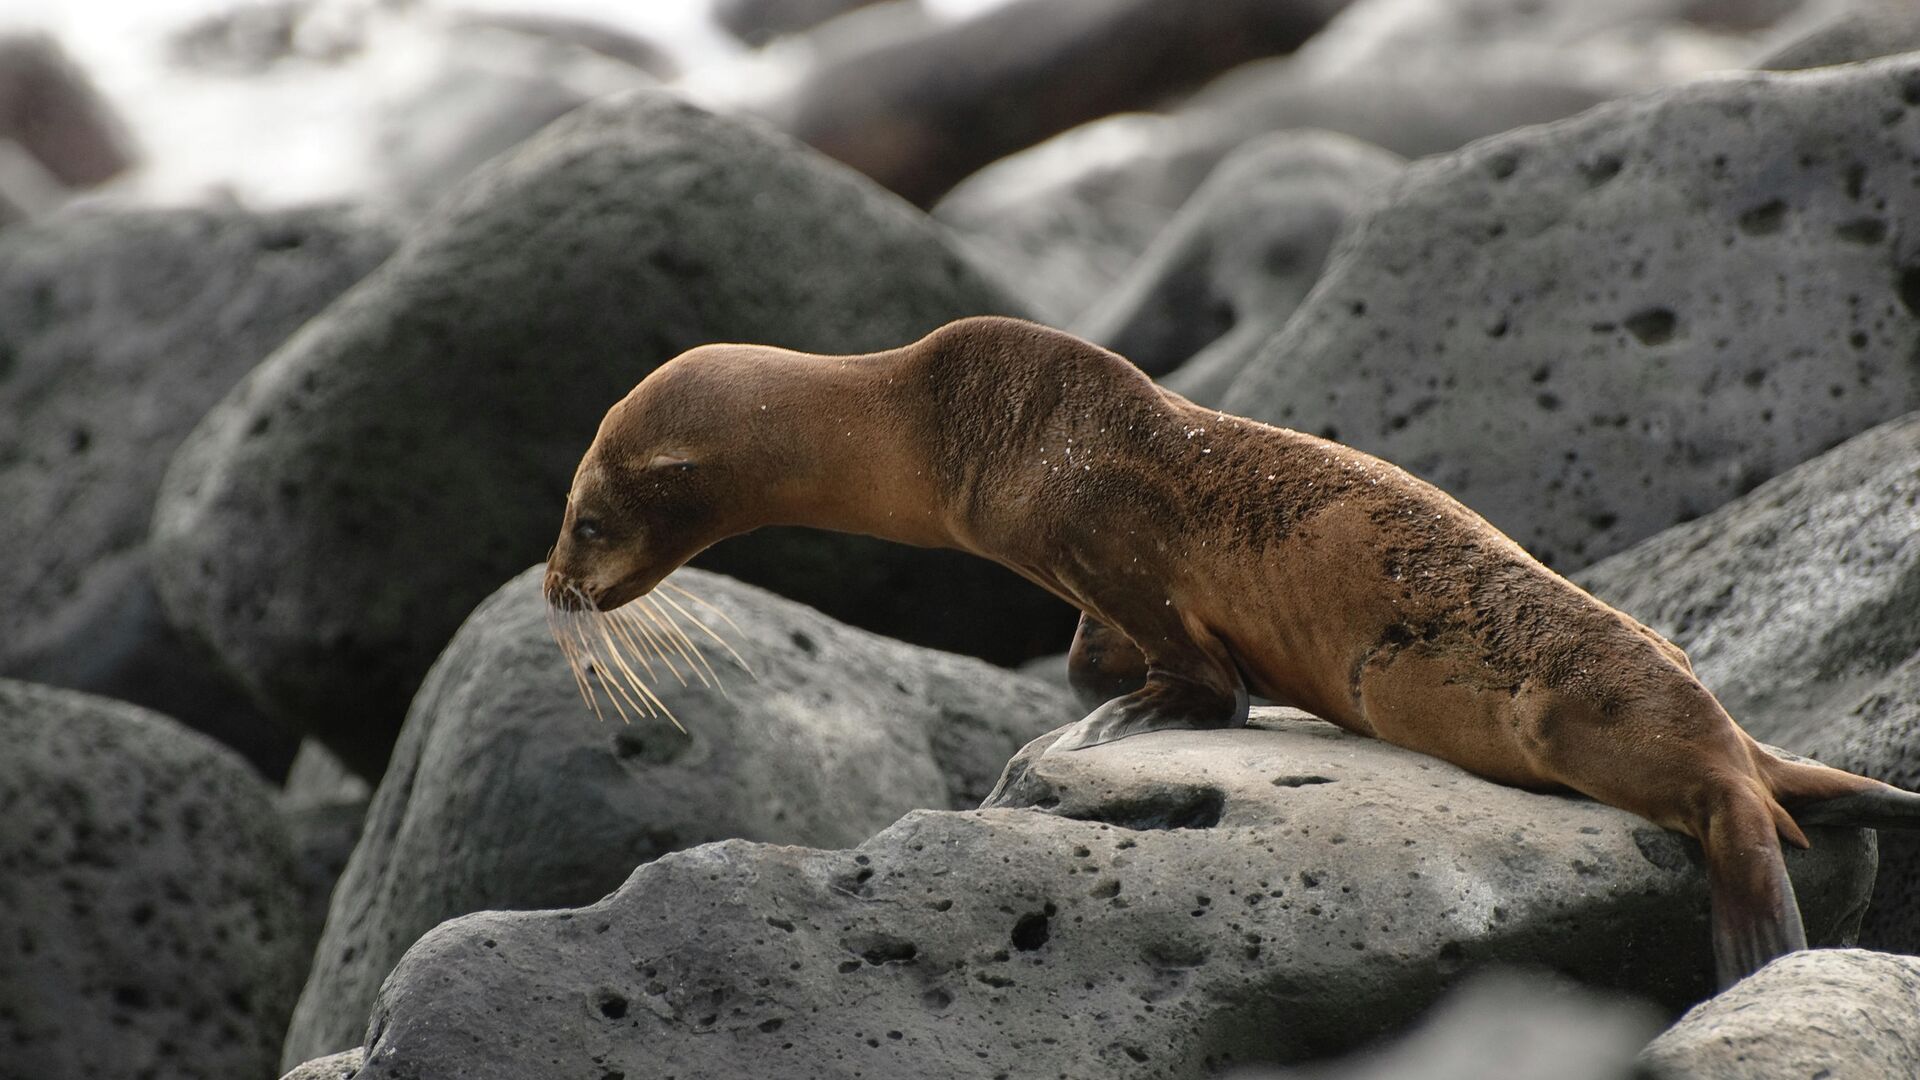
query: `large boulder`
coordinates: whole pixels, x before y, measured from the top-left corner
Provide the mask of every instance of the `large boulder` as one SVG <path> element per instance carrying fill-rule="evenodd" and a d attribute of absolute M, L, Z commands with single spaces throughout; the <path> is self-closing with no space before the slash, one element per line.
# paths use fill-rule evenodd
<path fill-rule="evenodd" d="M 300 904 L 287 843 L 266 787 L 238 756 L 158 713 L 76 692 L 0 679 L 0 885 L 0 1071 L 11 1077 L 143 1077 L 220 1080 L 270 1075 L 309 950 L 299 931 Z"/>
<path fill-rule="evenodd" d="M 1920 50 L 1920 9 L 1907 0 L 1820 0 L 1806 5 L 1806 10 L 1753 67 L 1776 70 L 1795 70 L 1853 62 Z"/>
<path fill-rule="evenodd" d="M 1352 228 L 1311 298 L 1243 373 L 1223 402 L 1227 410 L 1330 436 L 1393 460 L 1447 489 L 1552 565 L 1574 568 L 1719 505 L 1850 435 L 1920 405 L 1920 367 L 1912 363 L 1920 313 L 1920 191 L 1907 180 L 1920 137 L 1920 56 L 1798 75 L 1751 74 L 1712 79 L 1604 106 L 1565 122 L 1513 132 L 1410 167 L 1383 208 Z"/>
<path fill-rule="evenodd" d="M 205 637 L 273 713 L 312 732 L 360 772 L 378 776 L 419 678 L 474 604 L 552 543 L 570 478 L 604 411 L 658 364 L 699 343 L 743 340 L 831 354 L 901 345 L 956 317 L 1018 308 L 975 275 L 930 221 L 867 182 L 753 123 L 715 117 L 664 94 L 644 92 L 583 106 L 472 178 L 389 262 L 290 340 L 212 412 L 175 459 L 154 520 L 156 581 L 174 619 Z M 1059 645 L 1071 623 L 1064 606 L 1000 568 L 965 556 L 794 530 L 768 530 L 715 550 L 713 563 L 887 634 L 1013 661 Z"/>
<path fill-rule="evenodd" d="M 524 909 L 586 905 L 618 887 L 636 865 L 677 849 L 727 838 L 828 847 L 852 847 L 914 808 L 972 808 L 987 795 L 1006 760 L 1030 738 L 1079 714 L 1069 693 L 974 660 L 905 645 L 836 623 L 813 610 L 717 575 L 680 570 L 662 590 L 688 589 L 712 608 L 680 602 L 722 634 L 753 667 L 755 678 L 720 668 L 724 694 L 695 685 L 682 689 L 662 673 L 656 689 L 687 732 L 658 717 L 623 726 L 603 699 L 611 726 L 594 722 L 551 635 L 537 567 L 515 578 L 479 608 L 450 644 L 421 690 L 352 859 L 333 897 L 327 930 L 286 1042 L 285 1065 L 358 1043 L 381 982 L 413 941 L 445 919 L 488 908 Z"/>
<path fill-rule="evenodd" d="M 1073 754 L 1046 755 L 1047 736 L 1021 751 L 985 808 L 970 812 L 916 811 L 854 850 L 823 851 L 730 841 L 672 854 L 640 868 L 619 891 L 591 907 L 561 912 L 475 914 L 444 924 L 416 943 L 386 982 L 372 1017 L 361 1079 L 567 1075 L 1054 1076 L 1203 1077 L 1239 1062 L 1296 1061 L 1347 1049 L 1404 1025 L 1468 967 L 1505 961 L 1556 970 L 1601 987 L 1635 989 L 1671 1007 L 1699 1000 L 1711 987 L 1704 878 L 1692 843 L 1602 804 L 1493 786 L 1448 765 L 1293 714 L 1258 709 L 1252 730 L 1150 734 Z M 1844 942 L 1871 879 L 1871 837 L 1857 830 L 1821 830 L 1812 850 L 1788 855 L 1813 937 Z"/>
<path fill-rule="evenodd" d="M 1920 1009 L 1920 959 L 1856 950 L 1802 952 L 1781 958 L 1719 996 L 1699 1005 L 1647 1047 L 1640 1061 L 1657 1080 L 1806 1080 L 1810 1078 L 1888 1078 L 1920 1075 L 1920 1027 L 1913 1022 Z"/>
<path fill-rule="evenodd" d="M 1320 29 L 1345 0 L 1279 4 L 1268 0 L 1016 0 L 982 15 L 831 61 L 811 73 L 773 113 L 785 129 L 920 206 L 930 205 L 960 180 L 985 165 L 1078 124 L 1126 109 L 1147 107 L 1250 59 L 1291 51 Z"/>
<path fill-rule="evenodd" d="M 1576 575 L 1581 584 L 1660 630 L 1689 651 L 1696 672 L 1751 732 L 1832 764 L 1910 789 L 1920 789 L 1920 604 L 1920 412 L 1864 433 L 1704 517 L 1669 530 Z M 1920 836 L 1884 831 L 1873 903 L 1861 925 L 1861 943 L 1872 948 L 1920 954 Z"/>
<path fill-rule="evenodd" d="M 338 208 L 251 213 L 233 207 L 63 215 L 0 232 L 0 507 L 0 674 L 107 694 L 161 710 L 235 747 L 269 773 L 285 770 L 298 738 L 264 719 L 214 660 L 169 626 L 149 581 L 147 531 L 165 464 L 202 416 L 293 331 L 386 257 L 395 242 L 390 227 L 362 212 Z"/>
<path fill-rule="evenodd" d="M 1413 68 L 1402 66 L 1325 70 L 1298 57 L 1247 65 L 1221 79 L 1183 108 L 1165 115 L 1125 114 L 1089 123 L 983 169 L 955 189 L 934 208 L 935 216 L 955 230 L 983 267 L 1023 295 L 1045 321 L 1072 324 L 1129 272 L 1133 264 L 1227 154 L 1263 134 L 1309 127 L 1344 133 L 1408 157 L 1450 151 L 1473 139 L 1521 126 L 1567 116 L 1633 88 L 1593 81 L 1556 65 L 1536 61 L 1498 68 Z"/>
<path fill-rule="evenodd" d="M 1345 136 L 1315 131 L 1292 131 L 1251 141 L 1225 159 L 1155 240 L 1124 280 L 1074 327 L 1078 333 L 1125 356 L 1179 392 L 1201 403 L 1217 403 L 1247 358 L 1281 327 L 1317 281 L 1328 253 L 1350 217 L 1372 207 L 1375 190 L 1399 173 L 1405 163 L 1396 155 Z"/>

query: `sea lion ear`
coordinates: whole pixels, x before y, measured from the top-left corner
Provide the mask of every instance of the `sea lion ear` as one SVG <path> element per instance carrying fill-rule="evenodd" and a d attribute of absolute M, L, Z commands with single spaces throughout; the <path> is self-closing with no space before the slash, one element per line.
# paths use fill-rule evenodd
<path fill-rule="evenodd" d="M 657 453 L 644 467 L 649 470 L 671 468 L 687 468 L 692 466 L 693 462 L 684 454 L 671 451 Z"/>

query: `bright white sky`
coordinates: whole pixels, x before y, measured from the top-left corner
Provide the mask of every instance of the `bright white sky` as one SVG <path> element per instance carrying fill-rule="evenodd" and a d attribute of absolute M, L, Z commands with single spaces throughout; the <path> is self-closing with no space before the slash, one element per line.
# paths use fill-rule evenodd
<path fill-rule="evenodd" d="M 437 68 L 438 40 L 401 17 L 375 15 L 368 51 L 345 65 L 286 62 L 267 74 L 242 77 L 180 70 L 168 65 L 164 47 L 169 34 L 201 16 L 242 6 L 248 0 L 0 0 L 0 29 L 31 28 L 52 32 L 126 118 L 145 161 L 141 171 L 120 187 L 146 201 L 191 202 L 225 189 L 255 204 L 281 204 L 347 197 L 362 190 L 368 177 L 371 125 L 383 102 Z M 743 49 L 708 20 L 709 0 L 424 0 L 416 6 L 435 11 L 483 11 L 569 15 L 627 29 L 661 44 L 688 70 L 742 61 Z M 942 18 L 962 18 L 1008 0 L 921 0 L 924 7 Z M 376 11 L 376 0 L 329 0 L 327 7 L 348 13 Z"/>

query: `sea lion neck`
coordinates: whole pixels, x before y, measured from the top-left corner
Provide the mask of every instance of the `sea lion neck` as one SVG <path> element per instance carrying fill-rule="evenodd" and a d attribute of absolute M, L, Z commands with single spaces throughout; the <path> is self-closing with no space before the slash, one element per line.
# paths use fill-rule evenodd
<path fill-rule="evenodd" d="M 901 350 L 846 356 L 825 356 L 766 349 L 741 389 L 752 399 L 744 410 L 755 466 L 768 481 L 755 525 L 797 525 L 863 534 L 920 546 L 952 546 L 953 539 L 920 445 L 926 440 L 913 437 L 910 412 L 901 404 L 906 360 Z"/>

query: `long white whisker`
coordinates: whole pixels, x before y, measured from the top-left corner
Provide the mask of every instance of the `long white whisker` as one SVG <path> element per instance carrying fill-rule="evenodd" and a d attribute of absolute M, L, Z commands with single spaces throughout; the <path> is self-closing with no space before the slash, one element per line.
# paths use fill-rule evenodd
<path fill-rule="evenodd" d="M 753 672 L 751 667 L 734 647 L 695 615 L 668 597 L 663 596 L 662 599 L 672 606 L 725 650 L 739 666 L 751 676 Z"/>

